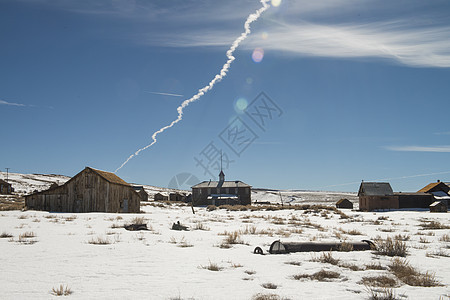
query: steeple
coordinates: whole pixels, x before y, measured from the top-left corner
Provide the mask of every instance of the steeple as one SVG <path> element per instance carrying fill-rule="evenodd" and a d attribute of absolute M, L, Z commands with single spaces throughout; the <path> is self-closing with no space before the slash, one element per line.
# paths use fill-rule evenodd
<path fill-rule="evenodd" d="M 219 174 L 219 183 L 223 183 L 225 180 L 225 174 L 223 173 L 222 166 L 222 150 L 221 152 L 221 170 Z"/>

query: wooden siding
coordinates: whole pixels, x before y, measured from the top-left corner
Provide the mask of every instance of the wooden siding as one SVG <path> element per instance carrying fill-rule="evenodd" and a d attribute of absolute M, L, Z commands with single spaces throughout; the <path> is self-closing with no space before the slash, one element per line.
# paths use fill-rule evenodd
<path fill-rule="evenodd" d="M 125 212 L 136 213 L 140 212 L 140 196 L 135 192 L 131 186 L 110 182 L 90 168 L 86 168 L 66 183 L 65 185 L 27 196 L 25 196 L 25 204 L 28 209 L 62 212 L 82 213 L 89 212 L 114 212 L 112 213 Z"/>

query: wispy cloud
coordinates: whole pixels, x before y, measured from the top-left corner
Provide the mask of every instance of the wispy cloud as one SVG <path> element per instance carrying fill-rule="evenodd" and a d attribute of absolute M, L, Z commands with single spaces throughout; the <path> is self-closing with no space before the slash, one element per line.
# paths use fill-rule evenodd
<path fill-rule="evenodd" d="M 450 131 L 446 131 L 448 132 L 435 132 L 434 135 L 450 135 Z"/>
<path fill-rule="evenodd" d="M 391 146 L 383 147 L 386 149 L 392 151 L 421 152 L 441 152 L 446 153 L 450 152 L 450 145 L 446 145 L 442 146 Z"/>
<path fill-rule="evenodd" d="M 168 93 L 164 92 L 160 92 L 148 91 L 144 91 L 144 92 L 152 94 L 161 95 L 170 96 L 179 97 L 183 97 L 183 95 L 179 94 Z"/>
<path fill-rule="evenodd" d="M 9 102 L 2 100 L 0 100 L 0 105 L 4 105 L 15 106 L 23 107 L 26 106 L 26 105 L 18 103 Z"/>
<path fill-rule="evenodd" d="M 292 1 L 284 0 L 279 8 L 273 7 L 263 18 L 251 37 L 242 45 L 243 49 L 251 50 L 259 46 L 268 52 L 273 51 L 281 51 L 289 55 L 339 58 L 348 59 L 384 59 L 391 62 L 413 67 L 450 67 L 450 24 L 445 13 L 446 0 L 427 1 L 415 0 L 408 1 L 408 8 L 400 1 L 383 2 L 372 0 L 366 0 L 362 6 L 358 0 L 325 0 L 321 1 L 299 0 Z M 125 30 L 118 35 L 116 30 L 113 36 L 130 40 L 135 43 L 154 46 L 173 47 L 226 47 L 233 41 L 239 29 L 236 25 L 245 19 L 246 12 L 255 9 L 258 5 L 258 1 L 252 0 L 226 1 L 202 0 L 200 5 L 198 0 L 185 0 L 174 4 L 169 1 L 160 1 L 120 0 L 114 1 L 20 0 L 31 3 L 38 2 L 54 8 L 97 17 L 120 18 L 123 22 L 138 23 L 146 26 L 132 26 L 133 32 Z M 266 31 L 267 35 L 262 38 L 261 31 Z"/>

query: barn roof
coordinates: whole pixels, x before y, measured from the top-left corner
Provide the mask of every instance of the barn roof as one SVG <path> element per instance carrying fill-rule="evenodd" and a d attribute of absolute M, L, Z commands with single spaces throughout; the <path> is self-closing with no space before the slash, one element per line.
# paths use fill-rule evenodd
<path fill-rule="evenodd" d="M 358 196 L 382 196 L 393 195 L 393 191 L 389 183 L 385 182 L 362 182 L 359 189 Z"/>
<path fill-rule="evenodd" d="M 336 203 L 336 204 L 340 204 L 344 202 L 350 202 L 351 204 L 351 201 L 345 198 L 338 200 Z"/>
<path fill-rule="evenodd" d="M 215 188 L 219 187 L 226 188 L 234 188 L 239 187 L 237 188 L 244 187 L 251 187 L 251 186 L 241 181 L 226 181 L 222 182 L 216 181 L 204 181 L 196 185 L 192 186 L 192 188 Z M 218 184 L 220 183 L 221 185 Z"/>
<path fill-rule="evenodd" d="M 418 191 L 419 192 L 428 192 L 434 188 L 440 185 L 447 186 L 445 183 L 439 181 L 437 182 L 431 183 L 426 186 Z"/>
<path fill-rule="evenodd" d="M 4 180 L 2 179 L 0 179 L 0 184 L 8 185 L 12 185 L 10 184 Z"/>
<path fill-rule="evenodd" d="M 126 182 L 115 174 L 113 173 L 99 170 L 88 167 L 85 167 L 88 169 L 92 171 L 100 176 L 109 182 L 112 183 L 128 186 L 132 187 L 131 186 L 130 184 Z"/>

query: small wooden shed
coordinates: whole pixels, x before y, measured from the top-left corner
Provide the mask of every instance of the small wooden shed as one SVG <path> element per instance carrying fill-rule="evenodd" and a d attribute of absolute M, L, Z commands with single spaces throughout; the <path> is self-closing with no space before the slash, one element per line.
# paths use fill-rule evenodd
<path fill-rule="evenodd" d="M 344 199 L 341 199 L 336 202 L 336 206 L 337 208 L 346 209 L 353 209 L 353 203 L 347 199 L 343 198 Z"/>
<path fill-rule="evenodd" d="M 154 196 L 154 201 L 168 201 L 168 196 L 166 196 L 160 193 L 156 193 Z"/>
<path fill-rule="evenodd" d="M 435 201 L 429 206 L 430 208 L 430 212 L 447 212 L 448 210 L 447 205 L 442 201 Z"/>
<path fill-rule="evenodd" d="M 11 194 L 14 190 L 14 188 L 13 190 L 12 185 L 4 180 L 0 179 L 0 194 L 6 194 L 4 195 Z"/>
<path fill-rule="evenodd" d="M 138 193 L 141 198 L 141 201 L 148 201 L 148 194 L 145 190 L 143 186 L 133 186 L 133 189 Z"/>
<path fill-rule="evenodd" d="M 185 201 L 186 197 L 184 194 L 178 193 L 170 193 L 169 196 L 169 200 L 172 201 Z"/>

